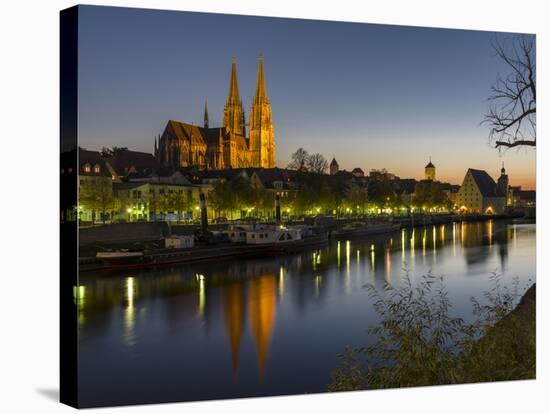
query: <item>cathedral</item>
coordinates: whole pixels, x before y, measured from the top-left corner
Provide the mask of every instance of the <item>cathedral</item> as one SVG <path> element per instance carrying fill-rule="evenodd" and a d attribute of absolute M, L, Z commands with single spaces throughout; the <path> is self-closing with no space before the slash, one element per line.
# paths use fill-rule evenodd
<path fill-rule="evenodd" d="M 173 120 L 169 120 L 162 134 L 155 138 L 154 151 L 155 160 L 159 168 L 172 170 L 191 166 L 203 169 L 251 168 L 275 168 L 275 148 L 271 106 L 266 89 L 263 68 L 263 60 L 261 54 L 259 59 L 255 94 L 250 108 L 249 123 L 247 124 L 242 102 L 240 98 L 237 77 L 236 61 L 233 57 L 230 80 L 229 93 L 223 112 L 223 123 L 221 127 L 210 127 L 209 122 L 208 108 L 206 102 L 204 109 L 204 121 L 203 126 Z"/>

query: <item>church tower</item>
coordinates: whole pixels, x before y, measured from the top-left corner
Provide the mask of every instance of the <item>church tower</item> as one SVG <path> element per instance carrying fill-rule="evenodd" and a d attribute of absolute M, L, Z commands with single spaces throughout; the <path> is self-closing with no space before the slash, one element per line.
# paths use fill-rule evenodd
<path fill-rule="evenodd" d="M 272 120 L 272 110 L 266 90 L 263 69 L 263 59 L 260 53 L 258 68 L 256 91 L 253 100 L 250 111 L 250 136 L 249 141 L 253 164 L 254 165 L 261 168 L 275 168 L 275 154 L 274 131 Z"/>
<path fill-rule="evenodd" d="M 507 176 L 506 171 L 504 167 L 504 163 L 503 162 L 501 170 L 501 174 L 497 181 L 497 189 L 501 196 L 505 196 L 506 198 L 507 203 L 508 203 L 509 181 L 508 174 Z"/>
<path fill-rule="evenodd" d="M 431 158 L 431 156 L 429 162 L 425 167 L 425 180 L 429 180 L 434 181 L 436 180 L 436 169 L 435 165 L 432 163 Z"/>
<path fill-rule="evenodd" d="M 330 174 L 330 175 L 334 175 L 338 173 L 339 169 L 339 165 L 336 160 L 334 156 L 329 166 Z"/>
<path fill-rule="evenodd" d="M 208 113 L 207 100 L 205 100 L 204 113 L 204 128 L 209 128 L 209 117 Z"/>
<path fill-rule="evenodd" d="M 236 59 L 232 58 L 232 64 L 230 81 L 229 94 L 224 108 L 223 127 L 229 128 L 234 134 L 245 135 L 244 126 L 244 113 L 241 100 L 239 95 L 236 66 Z"/>

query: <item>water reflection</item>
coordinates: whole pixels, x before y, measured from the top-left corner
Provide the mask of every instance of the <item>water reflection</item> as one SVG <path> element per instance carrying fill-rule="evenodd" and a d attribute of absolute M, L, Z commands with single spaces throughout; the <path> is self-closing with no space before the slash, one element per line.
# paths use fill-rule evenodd
<path fill-rule="evenodd" d="M 126 286 L 126 307 L 124 313 L 124 329 L 125 333 L 124 336 L 126 341 L 129 346 L 135 345 L 135 336 L 134 332 L 135 318 L 135 312 L 134 301 L 136 293 L 136 283 L 134 277 L 128 277 L 125 282 Z"/>
<path fill-rule="evenodd" d="M 154 384 L 138 370 L 148 371 L 156 386 L 165 385 L 164 389 L 173 390 L 177 381 L 183 388 L 196 387 L 201 397 L 242 395 L 244 385 L 251 395 L 322 391 L 328 382 L 338 352 L 362 339 L 369 320 L 373 315 L 368 296 L 362 288 L 368 282 L 380 287 L 387 283 L 400 284 L 403 268 L 409 269 L 413 278 L 430 271 L 448 276 L 450 294 L 457 302 L 456 311 L 472 310 L 468 298 L 479 295 L 488 283 L 488 274 L 495 271 L 531 279 L 534 275 L 535 227 L 491 221 L 403 229 L 395 233 L 362 240 L 346 240 L 291 256 L 177 266 L 127 273 L 122 272 L 82 274 L 80 285 L 74 288 L 75 303 L 79 310 L 81 362 L 91 367 L 99 361 L 104 361 L 103 374 L 85 379 L 91 390 L 103 386 L 104 374 L 111 378 L 111 388 L 103 387 L 101 393 L 115 400 L 124 387 L 126 371 L 136 369 L 136 388 L 146 390 Z M 186 399 L 174 391 L 174 399 Z M 300 375 L 296 374 L 296 364 L 300 365 Z"/>
<path fill-rule="evenodd" d="M 235 283 L 228 286 L 223 287 L 223 305 L 225 326 L 229 341 L 231 352 L 232 365 L 234 374 L 238 375 L 241 342 L 245 324 L 245 308 L 243 287 L 239 283 Z"/>
<path fill-rule="evenodd" d="M 273 332 L 276 310 L 276 295 L 277 289 L 275 279 L 273 275 L 263 275 L 250 281 L 248 288 L 248 311 L 252 336 L 254 340 L 256 347 L 258 367 L 260 376 L 263 379 L 265 372 L 265 367 L 269 345 Z"/>

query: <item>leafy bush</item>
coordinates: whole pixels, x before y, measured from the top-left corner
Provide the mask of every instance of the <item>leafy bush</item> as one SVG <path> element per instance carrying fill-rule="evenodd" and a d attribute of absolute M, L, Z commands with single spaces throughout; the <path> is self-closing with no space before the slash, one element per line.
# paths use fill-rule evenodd
<path fill-rule="evenodd" d="M 516 307 L 520 298 L 517 279 L 512 290 L 501 286 L 501 276 L 495 275 L 491 276 L 492 288 L 485 295 L 485 303 L 472 299 L 475 322 L 469 323 L 451 314 L 452 307 L 442 278 L 425 274 L 417 286 L 413 286 L 407 271 L 400 289 L 386 284 L 383 293 L 368 285 L 369 294 L 374 303 L 374 309 L 380 318 L 380 324 L 370 328 L 368 333 L 374 337 L 374 344 L 356 349 L 348 348 L 340 356 L 340 365 L 334 370 L 329 391 L 341 391 L 419 386 L 535 378 L 535 307 L 534 293 L 525 296 L 521 306 Z"/>

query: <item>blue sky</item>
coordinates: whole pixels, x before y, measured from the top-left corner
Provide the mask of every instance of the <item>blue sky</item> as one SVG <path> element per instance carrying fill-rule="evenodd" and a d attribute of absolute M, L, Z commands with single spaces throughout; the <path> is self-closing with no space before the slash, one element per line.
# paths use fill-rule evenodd
<path fill-rule="evenodd" d="M 503 160 L 513 185 L 535 186 L 535 152 L 531 149 L 510 150 L 500 153 L 488 144 L 488 126 L 479 125 L 488 106 L 489 89 L 499 73 L 505 75 L 508 71 L 494 54 L 490 41 L 496 37 L 506 40 L 510 35 L 485 32 L 349 23 L 85 6 L 81 9 L 79 40 L 79 129 L 81 145 L 89 149 L 99 149 L 104 146 L 126 146 L 135 150 L 152 151 L 155 135 L 161 132 L 169 119 L 201 123 L 204 102 L 207 97 L 212 127 L 220 125 L 224 102 L 228 93 L 231 57 L 236 56 L 240 92 L 247 116 L 255 86 L 258 55 L 263 52 L 266 83 L 272 105 L 275 128 L 278 166 L 285 167 L 292 153 L 299 147 L 323 154 L 329 161 L 334 155 L 342 168 L 386 168 L 402 177 L 420 178 L 430 155 L 436 167 L 439 179 L 460 183 L 468 167 L 485 169 L 495 178 Z"/>

